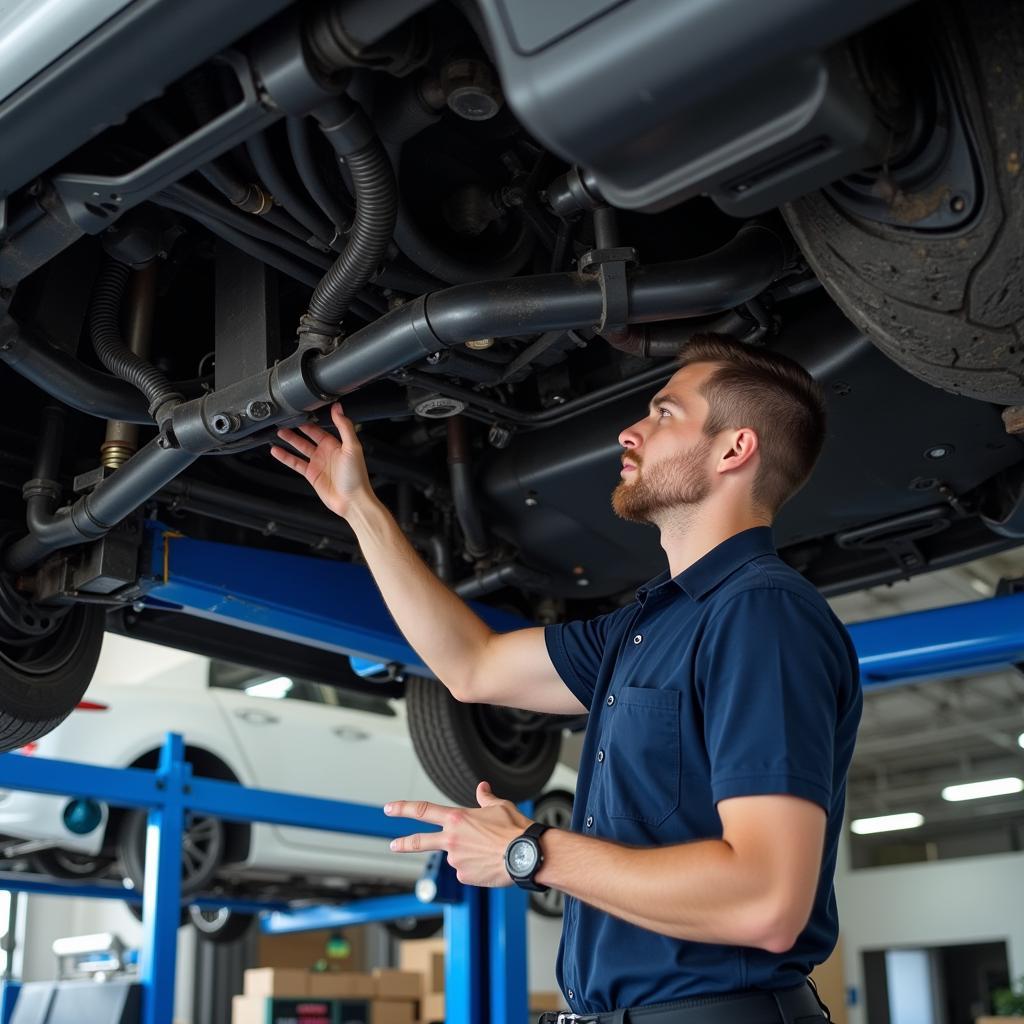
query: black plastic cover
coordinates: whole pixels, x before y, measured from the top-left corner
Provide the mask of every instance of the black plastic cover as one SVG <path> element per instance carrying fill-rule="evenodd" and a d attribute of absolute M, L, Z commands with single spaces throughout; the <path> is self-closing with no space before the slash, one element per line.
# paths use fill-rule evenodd
<path fill-rule="evenodd" d="M 608 203 L 621 208 L 656 211 L 706 192 L 727 212 L 741 217 L 756 214 L 877 161 L 882 141 L 865 94 L 844 49 L 835 45 L 850 34 L 907 4 L 905 0 L 870 0 L 852 5 L 823 0 L 782 0 L 758 5 L 742 0 L 599 0 L 553 3 L 548 0 L 478 0 L 509 104 L 531 133 L 564 159 L 592 171 Z"/>
<path fill-rule="evenodd" d="M 821 293 L 801 299 L 802 311 L 793 310 L 780 337 L 770 346 L 807 367 L 824 388 L 828 410 L 828 431 L 823 453 L 808 483 L 781 510 L 774 524 L 774 543 L 784 554 L 805 544 L 835 550 L 830 538 L 882 520 L 944 503 L 938 488 L 942 482 L 961 495 L 1021 460 L 1021 442 L 1006 435 L 997 406 L 969 402 L 918 381 L 886 358 Z M 626 592 L 667 567 L 656 529 L 622 521 L 612 512 L 610 497 L 621 476 L 619 432 L 643 416 L 659 386 L 651 384 L 650 390 L 582 415 L 568 423 L 524 434 L 490 460 L 481 479 L 490 530 L 530 556 L 529 567 L 551 574 L 550 594 L 561 597 L 605 597 Z M 848 562 L 856 558 L 864 573 L 896 568 L 883 549 L 846 554 L 845 579 L 855 575 Z M 926 454 L 940 445 L 950 453 L 937 462 Z M 828 579 L 811 573 L 813 583 L 827 586 Z M 879 453 L 867 460 L 864 452 Z"/>

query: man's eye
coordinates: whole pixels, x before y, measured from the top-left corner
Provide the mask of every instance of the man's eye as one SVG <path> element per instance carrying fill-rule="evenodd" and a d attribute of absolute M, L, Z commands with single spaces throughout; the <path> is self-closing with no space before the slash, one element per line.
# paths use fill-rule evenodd
<path fill-rule="evenodd" d="M 659 407 L 659 419 L 663 416 L 668 414 L 668 410 L 664 407 Z"/>

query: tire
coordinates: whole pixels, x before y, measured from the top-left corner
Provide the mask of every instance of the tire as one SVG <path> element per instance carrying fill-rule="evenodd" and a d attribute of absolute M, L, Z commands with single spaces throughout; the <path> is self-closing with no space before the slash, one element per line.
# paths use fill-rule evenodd
<path fill-rule="evenodd" d="M 453 801 L 464 806 L 476 806 L 476 785 L 485 779 L 499 797 L 517 802 L 533 798 L 542 791 L 557 762 L 561 745 L 561 730 L 545 730 L 541 724 L 542 716 L 482 704 L 466 704 L 456 701 L 442 684 L 432 679 L 411 677 L 405 688 L 410 734 L 417 757 L 432 782 Z"/>
<path fill-rule="evenodd" d="M 428 917 L 426 918 L 402 918 L 385 922 L 385 928 L 389 935 L 400 941 L 432 938 L 441 932 L 444 926 L 443 917 Z"/>
<path fill-rule="evenodd" d="M 974 134 L 982 199 L 971 220 L 950 230 L 915 231 L 913 219 L 925 214 L 930 203 L 963 201 L 938 181 L 896 192 L 891 205 L 906 211 L 906 226 L 896 226 L 858 217 L 836 202 L 834 190 L 813 194 L 788 205 L 783 212 L 794 237 L 817 276 L 848 318 L 894 361 L 921 380 L 955 394 L 1004 405 L 1024 403 L 1024 344 L 1018 338 L 1024 323 L 1024 171 L 1024 131 L 1019 98 L 1024 85 L 1024 3 L 985 4 L 965 2 L 928 8 L 927 18 L 937 24 L 932 51 L 923 60 L 947 67 L 946 80 Z M 908 52 L 921 48 L 921 11 L 914 22 L 919 36 Z"/>
<path fill-rule="evenodd" d="M 223 907 L 213 910 L 190 906 L 188 910 L 188 917 L 201 940 L 219 945 L 227 944 L 239 941 L 250 931 L 256 918 L 255 914 L 241 913 Z"/>
<path fill-rule="evenodd" d="M 94 674 L 102 643 L 105 613 L 101 606 L 77 605 L 67 610 L 42 610 L 22 602 L 13 591 L 8 580 L 4 579 L 0 586 L 0 752 L 17 749 L 50 732 L 65 719 L 81 700 Z"/>
<path fill-rule="evenodd" d="M 111 866 L 108 858 L 84 854 L 55 847 L 37 851 L 28 857 L 32 871 L 54 878 L 87 880 L 99 877 Z"/>
<path fill-rule="evenodd" d="M 225 849 L 225 825 L 218 819 L 204 815 L 195 815 L 190 818 L 183 836 L 181 894 L 187 895 L 207 889 L 213 882 L 224 861 Z M 134 810 L 127 813 L 122 822 L 118 840 L 118 849 L 124 876 L 137 891 L 142 891 L 145 873 L 145 851 L 147 824 L 146 812 Z M 194 845 L 190 849 L 188 840 Z"/>
<path fill-rule="evenodd" d="M 573 798 L 571 794 L 559 790 L 542 795 L 536 802 L 532 816 L 534 820 L 554 827 L 568 830 L 571 826 L 573 807 Z M 543 893 L 529 893 L 529 905 L 532 910 L 543 917 L 561 918 L 564 910 L 564 894 L 555 888 Z"/>

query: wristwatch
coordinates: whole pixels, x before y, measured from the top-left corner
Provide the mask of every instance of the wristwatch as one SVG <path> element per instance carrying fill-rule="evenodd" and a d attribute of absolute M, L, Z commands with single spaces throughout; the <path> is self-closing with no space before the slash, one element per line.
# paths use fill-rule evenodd
<path fill-rule="evenodd" d="M 538 839 L 552 826 L 535 822 L 526 829 L 523 834 L 509 843 L 505 853 L 505 866 L 513 882 L 521 888 L 534 892 L 547 892 L 548 887 L 536 882 L 535 877 L 543 864 L 544 858 Z"/>

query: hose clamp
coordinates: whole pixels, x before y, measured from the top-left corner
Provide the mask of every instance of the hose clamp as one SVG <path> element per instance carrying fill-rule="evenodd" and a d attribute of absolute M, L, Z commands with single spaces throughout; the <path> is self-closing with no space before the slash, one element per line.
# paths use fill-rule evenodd
<path fill-rule="evenodd" d="M 596 277 L 600 286 L 602 295 L 602 310 L 600 322 L 593 327 L 597 334 L 626 330 L 629 320 L 628 270 L 635 268 L 639 261 L 637 250 L 631 247 L 617 247 L 591 250 L 579 256 L 578 267 L 580 274 Z"/>

